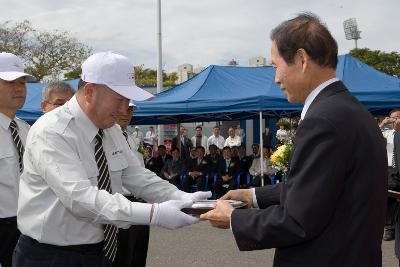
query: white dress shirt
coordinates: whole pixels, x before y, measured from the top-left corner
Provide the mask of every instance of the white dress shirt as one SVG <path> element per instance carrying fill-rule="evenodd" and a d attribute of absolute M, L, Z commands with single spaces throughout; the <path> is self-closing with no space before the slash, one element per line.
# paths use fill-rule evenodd
<path fill-rule="evenodd" d="M 151 204 L 131 202 L 117 192 L 122 192 L 122 186 L 138 197 L 145 199 L 149 203 L 160 202 L 172 199 L 180 199 L 184 193 L 180 191 L 173 185 L 163 180 L 134 160 L 128 145 L 119 127 L 116 125 L 104 130 L 103 141 L 103 147 L 108 163 L 113 195 L 104 190 L 99 190 L 97 186 L 97 178 L 99 173 L 94 154 L 95 139 L 98 129 L 81 109 L 75 96 L 63 106 L 42 116 L 31 128 L 27 138 L 24 160 L 25 168 L 21 176 L 17 218 L 19 230 L 24 234 L 43 243 L 63 246 L 67 245 L 88 244 L 96 243 L 103 240 L 103 224 L 113 224 L 120 228 L 126 228 L 134 224 L 149 224 Z"/>
<path fill-rule="evenodd" d="M 154 146 L 156 143 L 157 138 L 157 134 L 155 132 L 147 131 L 145 136 L 143 140 L 145 141 L 143 142 L 152 146 Z"/>
<path fill-rule="evenodd" d="M 208 139 L 208 147 L 213 144 L 217 146 L 219 149 L 223 149 L 225 143 L 225 139 L 220 134 L 217 138 L 215 135 L 211 135 Z"/>
<path fill-rule="evenodd" d="M 236 135 L 235 135 L 233 139 L 230 135 L 226 140 L 224 146 L 234 147 L 235 146 L 240 146 L 241 144 L 241 140 L 240 136 Z"/>
<path fill-rule="evenodd" d="M 303 120 L 311 104 L 319 93 L 328 86 L 333 83 L 337 81 L 339 81 L 339 79 L 335 77 L 336 78 L 332 78 L 324 82 L 315 88 L 307 97 L 305 101 L 305 103 L 301 113 L 301 120 Z"/>
<path fill-rule="evenodd" d="M 17 213 L 17 206 L 19 187 L 20 174 L 19 167 L 19 155 L 11 135 L 11 131 L 8 129 L 11 122 L 11 119 L 2 113 L 0 113 L 0 218 L 15 217 Z M 18 131 L 21 141 L 25 147 L 26 139 L 30 126 L 25 121 L 15 118 L 18 127 Z"/>
<path fill-rule="evenodd" d="M 386 148 L 387 152 L 388 166 L 393 166 L 392 158 L 393 154 L 394 146 L 394 136 L 395 130 L 393 129 L 389 129 L 391 130 L 386 130 L 382 131 L 382 133 L 387 142 Z"/>

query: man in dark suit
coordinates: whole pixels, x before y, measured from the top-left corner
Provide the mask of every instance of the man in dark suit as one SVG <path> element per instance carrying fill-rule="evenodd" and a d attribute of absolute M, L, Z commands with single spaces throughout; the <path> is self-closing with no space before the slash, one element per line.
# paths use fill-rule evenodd
<path fill-rule="evenodd" d="M 274 266 L 382 266 L 381 243 L 385 218 L 387 191 L 387 160 L 385 142 L 375 120 L 356 98 L 351 95 L 342 82 L 337 79 L 335 71 L 337 63 L 337 44 L 324 24 L 313 14 L 305 13 L 283 23 L 273 30 L 271 36 L 272 41 L 271 56 L 273 65 L 276 69 L 275 82 L 282 88 L 290 103 L 304 103 L 299 127 L 295 138 L 288 172 L 284 183 L 252 189 L 230 191 L 222 199 L 235 199 L 245 201 L 249 207 L 254 206 L 260 209 L 235 209 L 224 201 L 219 201 L 215 209 L 201 216 L 201 218 L 210 220 L 216 227 L 231 228 L 240 251 L 275 248 Z"/>
<path fill-rule="evenodd" d="M 163 174 L 161 172 L 165 164 L 165 163 L 168 159 L 172 159 L 172 156 L 166 153 L 166 147 L 163 145 L 159 145 L 158 148 L 158 155 L 156 158 L 156 163 L 157 167 L 156 172 L 157 175 L 163 176 Z M 164 178 L 166 177 L 161 177 Z"/>
<path fill-rule="evenodd" d="M 179 149 L 181 153 L 181 158 L 182 160 L 186 160 L 190 158 L 190 150 L 193 146 L 192 142 L 191 141 L 185 133 L 185 127 L 181 126 L 180 129 L 180 134 L 172 139 L 172 148 L 176 147 L 179 148 Z"/>
<path fill-rule="evenodd" d="M 196 182 L 198 191 L 204 191 L 205 187 L 205 183 L 206 175 L 209 173 L 211 165 L 205 157 L 205 148 L 199 145 L 196 149 L 196 153 L 197 157 L 189 160 L 189 163 L 187 168 L 188 172 L 188 176 L 184 179 L 183 184 L 183 191 L 190 192 L 190 186 Z"/>
<path fill-rule="evenodd" d="M 218 177 L 215 183 L 214 187 L 215 193 L 218 198 L 225 194 L 229 190 L 234 189 L 236 184 L 236 176 L 239 171 L 239 162 L 235 159 L 231 157 L 231 148 L 227 146 L 223 148 L 223 159 L 220 160 L 218 166 Z"/>

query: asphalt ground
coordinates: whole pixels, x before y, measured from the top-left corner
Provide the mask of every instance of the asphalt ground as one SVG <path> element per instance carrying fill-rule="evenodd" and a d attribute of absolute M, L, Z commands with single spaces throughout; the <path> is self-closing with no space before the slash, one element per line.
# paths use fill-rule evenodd
<path fill-rule="evenodd" d="M 224 266 L 235 267 L 272 266 L 274 251 L 273 249 L 257 251 L 243 252 L 239 251 L 233 236 L 230 230 L 223 230 L 212 227 L 208 222 L 201 222 L 191 226 L 176 230 L 168 230 L 157 227 L 152 227 L 150 233 L 150 239 L 147 263 L 147 267 L 176 267 L 183 266 L 206 267 L 215 267 Z M 394 241 L 382 241 L 383 258 L 382 263 L 383 267 L 391 267 L 398 266 L 398 261 L 394 254 Z"/>

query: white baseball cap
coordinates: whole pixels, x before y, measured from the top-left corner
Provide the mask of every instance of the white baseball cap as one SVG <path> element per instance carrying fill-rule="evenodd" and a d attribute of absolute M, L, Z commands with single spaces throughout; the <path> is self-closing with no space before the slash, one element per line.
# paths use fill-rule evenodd
<path fill-rule="evenodd" d="M 152 94 L 140 88 L 135 85 L 134 68 L 133 64 L 124 56 L 110 52 L 100 52 L 92 55 L 83 62 L 81 79 L 86 82 L 91 83 L 102 84 L 107 86 L 117 93 L 131 100 L 140 101 L 153 97 Z"/>
<path fill-rule="evenodd" d="M 30 74 L 24 73 L 24 69 L 25 67 L 21 59 L 15 55 L 11 53 L 1 52 L 0 55 L 0 79 L 7 81 L 13 81 L 21 77 L 25 77 L 29 81 L 36 81 L 36 78 Z"/>

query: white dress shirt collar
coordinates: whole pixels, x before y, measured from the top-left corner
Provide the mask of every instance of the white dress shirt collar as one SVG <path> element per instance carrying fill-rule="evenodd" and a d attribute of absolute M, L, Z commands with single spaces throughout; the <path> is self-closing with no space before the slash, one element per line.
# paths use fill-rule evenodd
<path fill-rule="evenodd" d="M 9 126 L 11 122 L 11 119 L 7 116 L 4 114 L 0 112 L 0 126 L 2 127 L 6 130 L 8 130 Z"/>
<path fill-rule="evenodd" d="M 89 118 L 80 106 L 76 98 L 76 96 L 73 96 L 68 102 L 68 107 L 72 115 L 75 119 L 77 123 L 82 130 L 82 132 L 87 138 L 90 142 L 94 139 L 97 134 L 99 130 Z"/>
<path fill-rule="evenodd" d="M 303 109 L 301 113 L 301 120 L 303 120 L 311 104 L 319 93 L 328 86 L 333 83 L 340 80 L 336 77 L 334 77 L 324 82 L 318 86 L 307 96 Z"/>

